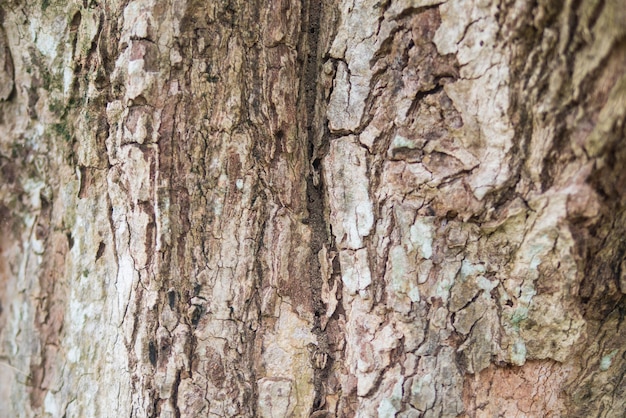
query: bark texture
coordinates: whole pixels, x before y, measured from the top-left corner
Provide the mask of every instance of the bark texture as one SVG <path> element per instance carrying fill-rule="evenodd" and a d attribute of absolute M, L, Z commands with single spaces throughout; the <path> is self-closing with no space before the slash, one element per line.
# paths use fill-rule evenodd
<path fill-rule="evenodd" d="M 621 417 L 626 409 L 626 124 L 626 10 L 619 0 L 564 1 L 496 0 L 219 0 L 3 1 L 0 11 L 0 415 L 28 417 L 511 417 Z"/>

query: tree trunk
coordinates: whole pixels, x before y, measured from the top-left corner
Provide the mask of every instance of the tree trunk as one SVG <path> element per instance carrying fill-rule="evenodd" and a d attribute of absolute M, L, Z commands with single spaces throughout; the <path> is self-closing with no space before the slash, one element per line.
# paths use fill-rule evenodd
<path fill-rule="evenodd" d="M 620 0 L 550 1 L 325 0 L 17 1 L 0 2 L 0 229 L 0 415 L 26 417 L 495 417 L 621 417 L 626 409 L 626 147 L 626 10 Z"/>

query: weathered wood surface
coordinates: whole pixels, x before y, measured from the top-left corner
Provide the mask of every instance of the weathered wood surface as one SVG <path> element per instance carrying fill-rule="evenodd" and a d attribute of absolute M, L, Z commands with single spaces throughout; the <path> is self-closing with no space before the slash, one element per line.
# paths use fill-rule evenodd
<path fill-rule="evenodd" d="M 576 2 L 396 0 L 248 1 L 5 1 L 0 4 L 0 229 L 0 415 L 30 417 L 290 417 L 488 417 L 621 417 L 626 407 L 626 330 L 624 322 L 626 283 L 626 158 L 626 10 L 619 0 Z"/>

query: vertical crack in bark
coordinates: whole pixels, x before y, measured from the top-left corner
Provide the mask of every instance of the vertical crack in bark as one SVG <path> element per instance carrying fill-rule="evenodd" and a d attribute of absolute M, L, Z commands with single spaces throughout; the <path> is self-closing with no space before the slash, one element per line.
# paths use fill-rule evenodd
<path fill-rule="evenodd" d="M 302 29 L 300 43 L 300 52 L 303 56 L 304 60 L 302 71 L 301 89 L 304 93 L 300 100 L 300 106 L 304 108 L 304 113 L 308 151 L 307 204 L 308 217 L 305 221 L 310 226 L 311 234 L 309 261 L 309 279 L 313 296 L 314 318 L 313 333 L 317 336 L 318 347 L 309 347 L 311 362 L 314 368 L 314 379 L 315 395 L 312 407 L 311 413 L 323 409 L 325 401 L 323 382 L 328 376 L 328 358 L 329 346 L 327 336 L 322 328 L 320 318 L 327 312 L 321 296 L 323 275 L 318 255 L 328 240 L 327 233 L 323 187 L 321 176 L 321 161 L 324 151 L 324 140 L 319 140 L 320 129 L 324 129 L 323 124 L 318 124 L 316 118 L 316 111 L 318 92 L 318 81 L 320 64 L 318 47 L 322 2 L 312 0 L 304 0 L 302 4 Z"/>

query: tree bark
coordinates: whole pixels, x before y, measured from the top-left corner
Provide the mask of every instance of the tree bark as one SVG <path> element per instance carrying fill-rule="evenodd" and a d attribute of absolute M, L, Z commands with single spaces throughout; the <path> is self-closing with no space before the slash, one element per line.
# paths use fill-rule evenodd
<path fill-rule="evenodd" d="M 619 0 L 550 1 L 327 0 L 109 1 L 3 0 L 0 11 L 0 415 L 27 417 L 492 417 L 621 417 L 626 407 L 626 149 L 626 10 Z"/>

